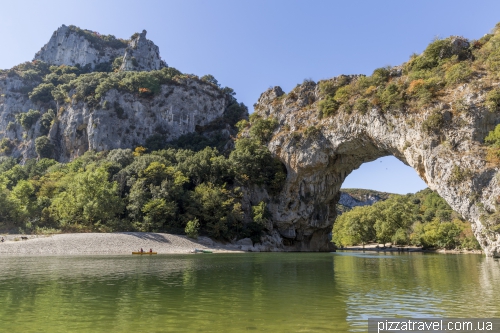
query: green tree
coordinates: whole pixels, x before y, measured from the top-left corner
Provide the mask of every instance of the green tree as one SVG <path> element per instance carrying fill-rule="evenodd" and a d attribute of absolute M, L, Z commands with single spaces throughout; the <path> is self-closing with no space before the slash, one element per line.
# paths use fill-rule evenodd
<path fill-rule="evenodd" d="M 392 241 L 394 236 L 399 229 L 407 230 L 412 223 L 413 223 L 415 207 L 411 200 L 411 196 L 398 196 L 394 195 L 385 201 L 380 202 L 377 208 L 380 210 L 374 226 L 376 233 L 376 237 L 379 242 L 385 244 Z"/>
<path fill-rule="evenodd" d="M 334 243 L 338 246 L 342 246 L 360 244 L 364 245 L 375 239 L 375 232 L 374 225 L 377 219 L 378 212 L 376 208 L 369 206 L 358 206 L 360 207 L 355 207 L 347 213 L 345 213 L 338 217 L 334 223 L 332 236 Z"/>
<path fill-rule="evenodd" d="M 35 150 L 40 158 L 52 158 L 54 153 L 54 146 L 51 142 L 49 138 L 46 136 L 41 136 L 35 139 Z"/>
<path fill-rule="evenodd" d="M 4 229 L 8 229 L 12 224 L 14 216 L 13 216 L 16 211 L 15 205 L 10 199 L 10 192 L 5 185 L 0 182 L 0 228 Z"/>
<path fill-rule="evenodd" d="M 183 161 L 178 163 L 178 169 L 189 178 L 191 183 L 196 186 L 204 182 L 208 182 L 220 185 L 231 181 L 233 177 L 231 167 L 229 161 L 214 148 L 207 147 L 191 156 L 187 156 Z"/>
<path fill-rule="evenodd" d="M 165 224 L 167 224 L 169 220 L 175 219 L 177 207 L 175 202 L 167 202 L 165 198 L 153 198 L 146 203 L 143 207 L 142 211 L 144 214 L 144 222 L 141 224 L 140 229 L 142 231 L 151 232 L 149 231 L 157 232 L 163 229 Z"/>
<path fill-rule="evenodd" d="M 191 196 L 191 201 L 189 210 L 191 215 L 198 218 L 203 229 L 207 232 L 209 236 L 218 239 L 224 239 L 229 240 L 236 236 L 238 228 L 241 228 L 242 217 L 241 205 L 236 200 L 235 193 L 225 188 L 225 186 L 218 186 L 211 183 L 203 183 L 196 187 Z"/>
<path fill-rule="evenodd" d="M 191 238 L 196 239 L 198 238 L 199 228 L 200 228 L 200 224 L 197 218 L 192 219 L 194 220 L 189 220 L 186 225 L 185 230 L 186 235 Z"/>
<path fill-rule="evenodd" d="M 35 123 L 36 123 L 39 118 L 41 114 L 40 111 L 30 109 L 29 111 L 25 113 L 21 113 L 16 115 L 16 119 L 22 126 L 25 131 L 26 131 L 30 130 Z"/>
<path fill-rule="evenodd" d="M 249 182 L 259 185 L 272 185 L 274 190 L 279 190 L 286 177 L 286 173 L 283 169 L 281 163 L 273 158 L 269 150 L 257 140 L 249 138 L 242 138 L 236 141 L 235 149 L 231 153 L 229 159 L 237 179 L 245 183 Z"/>
<path fill-rule="evenodd" d="M 40 102 L 45 103 L 50 102 L 53 98 L 52 93 L 52 89 L 53 91 L 55 87 L 54 84 L 50 83 L 41 83 L 41 84 L 34 88 L 32 92 L 30 93 L 29 94 L 29 98 L 35 103 Z"/>
<path fill-rule="evenodd" d="M 86 230 L 99 230 L 101 226 L 111 220 L 116 219 L 119 214 L 123 211 L 123 203 L 118 194 L 118 187 L 116 182 L 110 183 L 108 180 L 108 174 L 104 169 L 99 168 L 94 170 L 89 170 L 76 174 L 69 174 L 65 186 L 65 190 L 57 195 L 53 200 L 50 209 L 52 213 L 60 222 L 61 227 L 69 229 L 74 228 Z"/>

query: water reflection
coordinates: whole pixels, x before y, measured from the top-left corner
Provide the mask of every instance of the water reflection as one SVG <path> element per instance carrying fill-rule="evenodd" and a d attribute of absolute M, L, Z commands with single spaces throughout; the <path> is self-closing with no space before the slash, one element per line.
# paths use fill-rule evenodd
<path fill-rule="evenodd" d="M 367 330 L 363 321 L 371 317 L 496 317 L 500 314 L 500 302 L 497 296 L 500 289 L 500 261 L 478 255 L 455 255 L 423 254 L 419 253 L 382 255 L 344 252 L 336 254 L 333 259 L 335 266 L 335 281 L 341 285 L 346 301 L 347 320 L 360 330 Z"/>
<path fill-rule="evenodd" d="M 500 261 L 476 255 L 368 254 L 354 253 L 321 254 L 317 253 L 290 253 L 284 254 L 177 255 L 148 257 L 111 256 L 67 257 L 2 257 L 0 280 L 0 319 L 5 332 L 241 332 L 251 330 L 266 332 L 331 332 L 366 331 L 366 318 L 371 317 L 391 317 L 395 316 L 416 317 L 494 317 L 499 315 L 500 302 L 497 296 L 500 289 Z"/>

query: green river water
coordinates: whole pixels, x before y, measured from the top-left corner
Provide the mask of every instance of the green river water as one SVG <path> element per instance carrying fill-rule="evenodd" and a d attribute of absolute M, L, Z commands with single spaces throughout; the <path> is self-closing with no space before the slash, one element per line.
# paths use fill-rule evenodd
<path fill-rule="evenodd" d="M 135 256 L 0 256 L 0 332 L 291 332 L 343 332 L 366 331 L 368 317 L 500 317 L 500 260 L 477 255 L 409 254 L 386 254 L 351 252 L 332 253 L 267 253 Z"/>

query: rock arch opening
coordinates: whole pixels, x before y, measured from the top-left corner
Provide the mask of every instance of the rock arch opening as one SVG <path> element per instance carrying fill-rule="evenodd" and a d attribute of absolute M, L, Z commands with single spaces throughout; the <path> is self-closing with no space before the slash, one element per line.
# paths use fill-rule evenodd
<path fill-rule="evenodd" d="M 392 156 L 385 156 L 374 161 L 365 163 L 348 175 L 342 185 L 341 189 L 351 189 L 355 188 L 372 190 L 389 193 L 400 194 L 415 193 L 426 188 L 427 184 L 421 179 L 416 171 Z"/>
<path fill-rule="evenodd" d="M 267 147 L 284 163 L 288 172 L 287 180 L 281 193 L 271 198 L 269 206 L 273 216 L 273 232 L 279 233 L 290 247 L 295 250 L 326 251 L 332 248 L 328 237 L 335 219 L 335 206 L 339 199 L 341 186 L 348 175 L 363 164 L 385 156 L 393 156 L 416 171 L 421 179 L 465 219 L 472 222 L 472 230 L 487 256 L 500 256 L 500 206 L 500 173 L 497 167 L 487 163 L 482 140 L 491 128 L 491 112 L 486 108 L 477 108 L 472 112 L 462 115 L 452 115 L 449 105 L 439 105 L 440 110 L 433 109 L 411 112 L 404 110 L 385 110 L 375 107 L 364 112 L 338 111 L 334 116 L 320 117 L 313 100 L 319 96 L 319 89 L 314 82 L 308 82 L 297 88 L 293 99 L 285 95 L 280 87 L 274 87 L 263 93 L 254 108 L 261 117 L 273 117 L 278 125 Z M 442 119 L 439 130 L 430 131 L 424 121 L 438 113 Z M 479 104 L 481 96 L 475 95 L 469 102 Z M 500 123 L 499 115 L 494 122 Z"/>

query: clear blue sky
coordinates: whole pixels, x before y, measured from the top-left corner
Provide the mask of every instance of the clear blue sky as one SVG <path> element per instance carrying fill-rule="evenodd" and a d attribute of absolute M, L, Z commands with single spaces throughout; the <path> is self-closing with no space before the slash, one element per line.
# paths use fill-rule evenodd
<path fill-rule="evenodd" d="M 61 0 L 27 1 L 3 1 L 0 31 L 3 40 L 0 55 L 0 68 L 8 68 L 28 60 L 48 41 L 53 31 L 62 24 L 78 26 L 125 39 L 144 28 L 148 31 L 148 37 L 160 47 L 161 56 L 167 63 L 183 72 L 199 75 L 212 74 L 222 85 L 234 88 L 238 98 L 252 109 L 260 94 L 268 88 L 277 85 L 288 91 L 305 79 L 319 80 L 342 74 L 370 74 L 375 68 L 388 65 L 397 65 L 407 60 L 412 52 L 420 53 L 435 36 L 461 35 L 473 39 L 488 33 L 500 19 L 500 1 L 427 0 L 411 1 L 398 0 L 356 1 L 233 0 L 121 1 L 91 0 L 81 1 Z M 360 187 L 398 193 L 413 192 L 426 187 L 414 171 L 392 157 L 386 157 L 382 161 L 364 165 L 349 176 L 343 187 Z"/>

